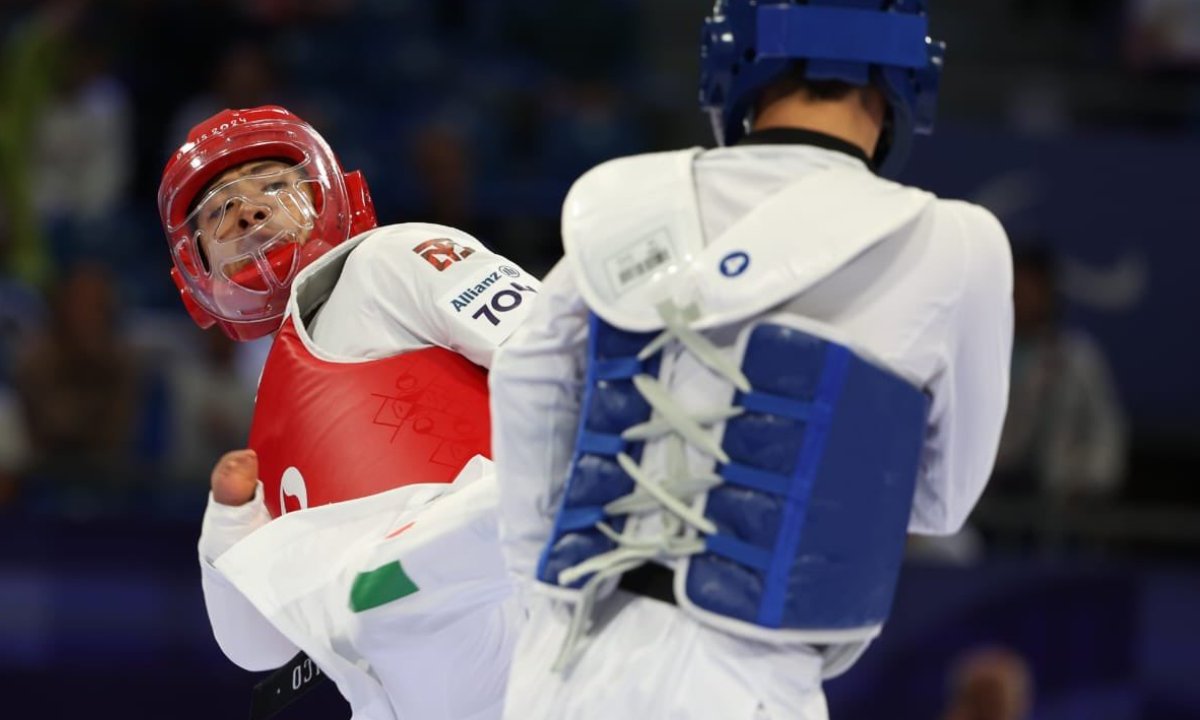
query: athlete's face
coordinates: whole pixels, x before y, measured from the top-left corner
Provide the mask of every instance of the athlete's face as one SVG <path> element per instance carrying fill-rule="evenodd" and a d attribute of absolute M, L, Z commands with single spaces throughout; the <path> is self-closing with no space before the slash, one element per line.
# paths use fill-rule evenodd
<path fill-rule="evenodd" d="M 193 216 L 194 228 L 199 232 L 201 247 L 209 258 L 234 258 L 242 256 L 267 243 L 278 241 L 303 245 L 311 234 L 315 219 L 314 194 L 302 169 L 285 162 L 274 160 L 261 160 L 244 163 L 224 172 L 210 184 L 211 189 L 202 199 Z"/>

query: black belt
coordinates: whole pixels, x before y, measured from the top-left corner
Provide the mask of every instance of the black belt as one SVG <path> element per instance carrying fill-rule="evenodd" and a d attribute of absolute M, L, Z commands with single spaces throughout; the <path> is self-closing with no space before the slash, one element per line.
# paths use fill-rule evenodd
<path fill-rule="evenodd" d="M 326 676 L 306 654 L 301 652 L 285 665 L 272 673 L 254 687 L 252 694 L 252 703 L 249 720 L 266 720 L 325 680 Z"/>
<path fill-rule="evenodd" d="M 673 587 L 674 581 L 674 572 L 658 564 L 649 562 L 622 575 L 618 587 L 629 592 L 664 602 L 673 605 L 677 605 Z M 812 648 L 818 652 L 824 652 L 828 646 L 824 644 L 810 644 Z"/>
<path fill-rule="evenodd" d="M 648 562 L 641 566 L 626 572 L 622 576 L 618 587 L 623 590 L 674 605 L 677 604 L 674 593 L 674 572 L 656 563 Z"/>
<path fill-rule="evenodd" d="M 256 685 L 253 691 L 250 720 L 266 720 L 324 681 L 326 677 L 306 654 L 302 652 Z M 673 571 L 655 563 L 647 563 L 623 574 L 618 587 L 629 592 L 671 604 L 676 605 L 673 588 L 674 576 Z"/>

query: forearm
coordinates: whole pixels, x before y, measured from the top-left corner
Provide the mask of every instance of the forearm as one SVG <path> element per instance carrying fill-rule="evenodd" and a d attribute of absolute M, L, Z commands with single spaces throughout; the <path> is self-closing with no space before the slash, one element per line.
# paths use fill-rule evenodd
<path fill-rule="evenodd" d="M 586 339 L 586 309 L 575 290 L 567 268 L 560 264 L 547 276 L 542 295 L 529 321 L 499 350 L 491 373 L 493 449 L 500 489 L 500 538 L 510 570 L 524 581 L 532 580 L 539 555 L 549 536 L 572 451 L 581 392 L 582 357 Z"/>
<path fill-rule="evenodd" d="M 251 501 L 240 506 L 222 505 L 210 497 L 203 523 L 201 536 L 198 546 L 202 588 L 207 612 L 215 639 L 226 656 L 237 665 L 251 671 L 269 670 L 280 666 L 297 653 L 297 647 L 280 633 L 213 565 L 218 558 L 240 541 L 271 520 L 262 499 L 261 484 Z"/>
<path fill-rule="evenodd" d="M 981 210 L 972 209 L 975 220 L 963 230 L 972 241 L 966 244 L 962 270 L 963 286 L 944 328 L 942 368 L 931 383 L 933 399 L 929 432 L 909 530 L 918 534 L 948 535 L 958 532 L 975 505 L 993 470 L 1007 406 L 1013 330 L 1011 255 L 1003 231 L 995 220 Z"/>
<path fill-rule="evenodd" d="M 244 504 L 237 506 L 223 504 L 216 501 L 211 493 L 205 513 L 198 548 L 202 562 L 213 563 L 238 542 L 271 520 L 263 500 L 261 483 L 259 484 L 252 499 Z"/>
<path fill-rule="evenodd" d="M 270 670 L 281 666 L 298 652 L 298 648 L 281 633 L 214 567 L 201 558 L 201 579 L 207 613 L 217 643 L 228 659 L 243 669 L 254 671 Z"/>

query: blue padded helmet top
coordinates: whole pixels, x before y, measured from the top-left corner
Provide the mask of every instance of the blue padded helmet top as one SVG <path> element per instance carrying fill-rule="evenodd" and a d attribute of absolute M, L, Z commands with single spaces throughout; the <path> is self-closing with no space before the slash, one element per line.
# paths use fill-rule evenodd
<path fill-rule="evenodd" d="M 795 60 L 806 60 L 806 79 L 842 81 L 854 86 L 877 85 L 884 93 L 892 113 L 874 160 L 882 175 L 895 176 L 906 161 L 914 133 L 932 134 L 945 45 L 928 37 L 926 0 L 719 0 L 702 28 L 700 105 L 710 115 L 718 142 L 728 146 L 742 137 L 759 92 L 784 74 Z"/>

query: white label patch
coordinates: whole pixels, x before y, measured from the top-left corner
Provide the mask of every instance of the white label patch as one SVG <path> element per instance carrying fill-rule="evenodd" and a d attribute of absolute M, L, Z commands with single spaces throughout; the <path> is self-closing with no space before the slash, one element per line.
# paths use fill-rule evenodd
<path fill-rule="evenodd" d="M 538 282 L 527 276 L 513 265 L 504 264 L 477 275 L 472 284 L 459 286 L 439 298 L 438 305 L 458 323 L 491 342 L 498 345 L 513 332 L 527 313 L 538 291 Z"/>
<path fill-rule="evenodd" d="M 672 250 L 669 235 L 665 228 L 661 228 L 627 246 L 604 262 L 611 286 L 619 296 L 658 269 L 670 263 L 672 259 Z"/>

